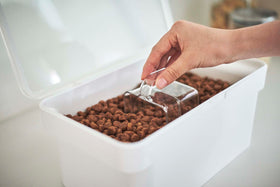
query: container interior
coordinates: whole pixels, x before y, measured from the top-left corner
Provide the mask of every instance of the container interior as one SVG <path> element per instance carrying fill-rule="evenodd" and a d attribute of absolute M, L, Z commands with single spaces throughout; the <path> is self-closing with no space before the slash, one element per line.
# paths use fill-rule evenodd
<path fill-rule="evenodd" d="M 143 60 L 137 62 L 101 77 L 69 90 L 63 92 L 57 95 L 48 98 L 42 101 L 41 105 L 46 109 L 50 110 L 55 111 L 61 114 L 70 114 L 74 115 L 78 111 L 83 111 L 88 107 L 93 105 L 97 103 L 101 100 L 106 100 L 124 93 L 125 91 L 130 90 L 136 86 L 140 81 L 140 77 L 142 72 L 142 68 L 145 61 Z M 231 84 L 237 84 L 237 82 L 258 69 L 264 65 L 263 63 L 255 59 L 247 60 L 238 61 L 234 63 L 230 64 L 226 64 L 214 67 L 208 68 L 201 68 L 193 70 L 191 72 L 198 75 L 203 77 L 207 76 L 211 78 L 227 81 Z"/>

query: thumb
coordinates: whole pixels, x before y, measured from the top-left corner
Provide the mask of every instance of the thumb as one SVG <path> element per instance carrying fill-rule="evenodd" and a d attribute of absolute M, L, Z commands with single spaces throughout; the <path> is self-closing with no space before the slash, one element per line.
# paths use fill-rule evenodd
<path fill-rule="evenodd" d="M 182 54 L 181 55 L 181 56 L 169 66 L 157 77 L 156 82 L 156 87 L 159 89 L 161 89 L 165 87 L 177 79 L 187 71 L 191 69 L 186 65 L 188 64 L 187 61 L 188 58 Z"/>

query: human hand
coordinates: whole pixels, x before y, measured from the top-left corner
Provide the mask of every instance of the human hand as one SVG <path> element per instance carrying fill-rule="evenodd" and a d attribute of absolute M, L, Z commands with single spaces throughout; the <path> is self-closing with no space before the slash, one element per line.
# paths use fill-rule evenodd
<path fill-rule="evenodd" d="M 156 79 L 156 85 L 160 90 L 174 81 L 186 72 L 194 68 L 214 66 L 224 63 L 234 61 L 230 56 L 230 51 L 228 48 L 228 39 L 230 36 L 230 30 L 216 29 L 185 21 L 177 21 L 172 27 L 160 40 L 153 48 L 144 66 L 141 79 L 145 79 L 152 71 L 166 67 L 166 69 L 160 73 Z"/>

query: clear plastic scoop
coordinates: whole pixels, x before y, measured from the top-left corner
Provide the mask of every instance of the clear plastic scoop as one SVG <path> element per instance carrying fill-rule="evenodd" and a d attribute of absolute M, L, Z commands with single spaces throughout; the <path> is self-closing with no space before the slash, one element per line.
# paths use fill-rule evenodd
<path fill-rule="evenodd" d="M 158 70 L 151 73 L 146 79 L 142 81 L 140 87 L 130 91 L 127 91 L 124 95 L 124 106 L 125 112 L 136 113 L 141 111 L 147 115 L 151 114 L 152 115 L 156 113 L 161 113 L 165 116 L 166 122 L 170 122 L 188 111 L 194 107 L 198 105 L 199 99 L 197 90 L 189 86 L 176 81 L 175 81 L 164 88 L 160 90 L 155 85 L 155 81 L 157 77 L 165 68 L 163 68 Z M 160 111 L 162 112 L 155 112 Z"/>

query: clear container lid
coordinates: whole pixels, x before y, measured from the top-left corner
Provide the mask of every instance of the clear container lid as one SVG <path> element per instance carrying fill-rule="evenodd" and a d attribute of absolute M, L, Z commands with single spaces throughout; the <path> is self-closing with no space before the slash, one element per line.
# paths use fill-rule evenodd
<path fill-rule="evenodd" d="M 67 1 L 59 0 L 50 1 L 42 0 L 0 0 L 0 20 L 1 34 L 8 52 L 9 57 L 21 89 L 26 96 L 33 98 L 40 99 L 52 94 L 61 89 L 71 87 L 93 77 L 97 77 L 123 66 L 147 55 L 148 51 L 168 29 L 167 20 L 170 24 L 171 15 L 166 1 L 156 0 L 120 0 L 116 1 L 104 0 L 100 1 L 96 0 L 79 1 L 71 0 Z"/>

